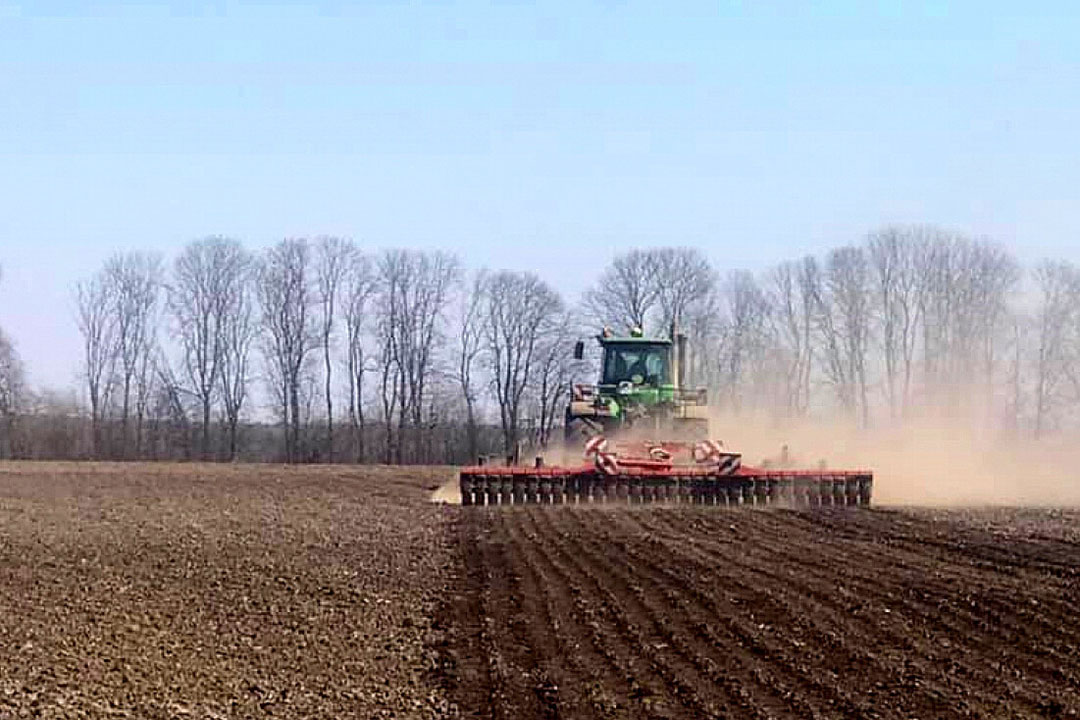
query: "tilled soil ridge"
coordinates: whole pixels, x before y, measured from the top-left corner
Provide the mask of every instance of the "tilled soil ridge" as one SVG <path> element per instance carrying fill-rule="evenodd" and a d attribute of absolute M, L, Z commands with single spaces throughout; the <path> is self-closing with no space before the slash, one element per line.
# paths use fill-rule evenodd
<path fill-rule="evenodd" d="M 1074 620 L 1080 607 L 1080 511 L 1004 510 L 973 511 L 629 509 L 531 507 L 464 509 L 456 531 L 464 556 L 467 591 L 448 607 L 453 650 L 443 672 L 450 695 L 463 715 L 494 718 L 700 718 L 925 718 L 1076 717 L 1080 712 L 1080 629 Z"/>

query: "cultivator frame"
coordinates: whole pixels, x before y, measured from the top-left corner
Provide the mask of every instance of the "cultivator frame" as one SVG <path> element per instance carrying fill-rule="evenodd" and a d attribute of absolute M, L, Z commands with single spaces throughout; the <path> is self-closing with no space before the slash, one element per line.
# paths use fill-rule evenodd
<path fill-rule="evenodd" d="M 870 470 L 797 470 L 756 468 L 742 465 L 740 454 L 725 451 L 719 442 L 707 441 L 691 445 L 680 443 L 635 443 L 610 449 L 603 437 L 590 439 L 585 454 L 593 462 L 571 467 L 545 467 L 539 459 L 534 467 L 479 465 L 460 469 L 461 504 L 469 506 L 496 506 L 538 504 L 621 504 L 625 505 L 674 504 L 725 506 L 862 506 L 870 505 L 873 477 Z"/>

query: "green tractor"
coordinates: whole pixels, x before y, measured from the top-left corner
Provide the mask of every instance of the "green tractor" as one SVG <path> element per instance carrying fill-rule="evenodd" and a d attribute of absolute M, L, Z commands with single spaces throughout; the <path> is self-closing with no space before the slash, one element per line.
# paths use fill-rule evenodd
<path fill-rule="evenodd" d="M 567 442 L 578 442 L 600 435 L 614 437 L 631 431 L 656 440 L 668 439 L 685 441 L 702 440 L 708 437 L 707 390 L 686 388 L 686 374 L 689 363 L 686 336 L 678 333 L 674 323 L 669 338 L 646 338 L 640 328 L 633 328 L 628 336 L 617 337 L 607 328 L 596 338 L 603 350 L 599 382 L 595 385 L 576 383 L 571 387 L 571 399 L 566 411 L 565 431 Z M 574 357 L 579 360 L 584 357 L 584 342 L 579 340 L 574 349 Z"/>

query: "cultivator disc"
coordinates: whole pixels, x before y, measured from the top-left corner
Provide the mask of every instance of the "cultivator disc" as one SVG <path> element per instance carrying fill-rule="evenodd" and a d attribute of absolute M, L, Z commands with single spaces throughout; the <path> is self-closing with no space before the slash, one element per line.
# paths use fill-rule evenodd
<path fill-rule="evenodd" d="M 806 470 L 770 470 L 743 466 L 739 454 L 725 451 L 719 442 L 708 441 L 691 446 L 678 443 L 642 443 L 611 449 L 603 438 L 593 438 L 586 447 L 586 455 L 593 462 L 575 467 L 504 467 L 483 465 L 463 468 L 460 473 L 462 505 L 579 504 L 684 504 L 722 506 L 847 506 L 870 504 L 873 477 L 871 471 Z"/>

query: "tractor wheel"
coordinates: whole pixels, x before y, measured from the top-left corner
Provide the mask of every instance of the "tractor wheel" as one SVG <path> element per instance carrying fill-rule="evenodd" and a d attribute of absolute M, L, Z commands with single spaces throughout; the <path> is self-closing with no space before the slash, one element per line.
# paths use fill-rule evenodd
<path fill-rule="evenodd" d="M 598 435 L 603 435 L 603 429 L 600 424 L 586 418 L 572 418 L 567 421 L 565 428 L 565 437 L 568 442 L 584 442 Z"/>

